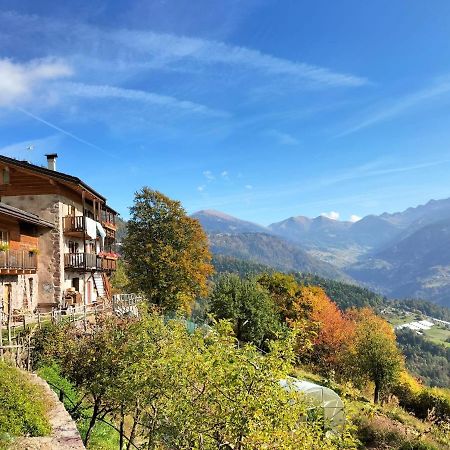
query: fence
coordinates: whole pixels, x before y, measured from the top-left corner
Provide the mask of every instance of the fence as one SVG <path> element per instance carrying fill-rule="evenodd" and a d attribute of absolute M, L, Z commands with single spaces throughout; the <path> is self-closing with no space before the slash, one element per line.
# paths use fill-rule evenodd
<path fill-rule="evenodd" d="M 113 296 L 111 302 L 105 302 L 87 305 L 82 305 L 54 308 L 49 312 L 43 313 L 39 311 L 32 313 L 26 313 L 7 315 L 0 311 L 0 359 L 2 360 L 6 358 L 18 367 L 29 370 L 32 350 L 32 336 L 36 329 L 40 329 L 45 323 L 82 322 L 85 330 L 87 330 L 88 322 L 94 320 L 97 315 L 101 313 L 112 314 L 122 317 L 138 316 L 138 304 L 144 301 L 144 298 L 135 294 L 119 294 Z M 4 340 L 8 343 L 4 345 Z"/>

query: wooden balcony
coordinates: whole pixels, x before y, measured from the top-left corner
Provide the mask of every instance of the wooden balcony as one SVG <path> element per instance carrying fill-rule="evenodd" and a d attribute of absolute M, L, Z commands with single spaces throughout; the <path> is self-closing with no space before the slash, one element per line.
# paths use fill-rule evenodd
<path fill-rule="evenodd" d="M 37 267 L 37 254 L 26 250 L 9 250 L 5 251 L 0 251 L 0 274 L 31 274 L 36 273 Z"/>
<path fill-rule="evenodd" d="M 74 270 L 79 271 L 116 271 L 117 262 L 115 259 L 111 259 L 99 256 L 99 255 L 87 253 L 66 253 L 64 256 L 64 264 L 66 269 Z"/>
<path fill-rule="evenodd" d="M 117 267 L 117 260 L 115 259 L 111 259 L 99 257 L 99 265 L 102 271 L 115 271 Z"/>
<path fill-rule="evenodd" d="M 71 269 L 83 271 L 89 271 L 97 269 L 97 254 L 81 253 L 66 253 L 64 256 L 64 265 L 66 269 Z"/>
<path fill-rule="evenodd" d="M 63 230 L 65 235 L 81 238 L 83 237 L 85 229 L 85 223 L 84 216 L 65 216 L 63 219 Z"/>

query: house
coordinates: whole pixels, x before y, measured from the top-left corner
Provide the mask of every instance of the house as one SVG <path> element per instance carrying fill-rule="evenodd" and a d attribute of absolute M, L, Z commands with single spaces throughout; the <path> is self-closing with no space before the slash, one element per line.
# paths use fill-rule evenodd
<path fill-rule="evenodd" d="M 48 154 L 46 168 L 26 162 L 0 155 L 0 202 L 3 207 L 0 211 L 0 220 L 14 227 L 9 229 L 5 224 L 0 233 L 6 247 L 10 251 L 22 248 L 32 254 L 34 274 L 34 278 L 33 303 L 23 298 L 22 307 L 37 307 L 41 310 L 48 310 L 55 306 L 73 304 L 91 304 L 110 297 L 110 277 L 116 268 L 117 257 L 115 253 L 116 212 L 108 206 L 105 198 L 77 177 L 56 171 L 57 154 Z M 3 298 L 9 295 L 17 299 L 14 305 L 19 306 L 21 296 L 13 292 L 22 289 L 23 282 L 11 283 L 10 279 L 11 273 L 5 274 L 0 272 L 0 282 L 3 286 Z M 26 220 L 34 220 L 33 232 L 27 231 Z M 11 221 L 13 211 L 18 222 L 14 225 Z M 5 289 L 11 289 L 12 293 L 5 293 Z"/>
<path fill-rule="evenodd" d="M 2 310 L 5 315 L 9 314 L 10 310 L 34 310 L 37 306 L 38 279 L 37 272 L 37 263 L 39 251 L 39 238 L 55 227 L 49 222 L 44 221 L 34 214 L 12 207 L 0 202 L 0 281 L 2 285 Z"/>

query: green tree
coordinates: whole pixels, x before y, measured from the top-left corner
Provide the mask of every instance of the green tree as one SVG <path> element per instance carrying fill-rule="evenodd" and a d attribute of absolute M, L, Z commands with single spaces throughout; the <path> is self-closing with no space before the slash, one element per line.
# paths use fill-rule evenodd
<path fill-rule="evenodd" d="M 118 293 L 118 294 L 127 292 L 129 285 L 129 280 L 126 273 L 126 269 L 123 261 L 119 259 L 117 262 L 117 267 L 114 273 L 111 278 L 111 283 L 112 289 L 114 294 Z"/>
<path fill-rule="evenodd" d="M 131 208 L 131 218 L 128 223 L 127 232 L 123 247 L 127 273 L 131 286 L 146 295 L 150 302 L 169 310 L 175 310 L 181 307 L 189 308 L 191 303 L 197 296 L 206 295 L 207 291 L 207 278 L 213 271 L 207 237 L 198 221 L 187 216 L 186 212 L 178 201 L 171 200 L 160 192 L 145 187 L 135 194 L 134 204 Z"/>
<path fill-rule="evenodd" d="M 379 402 L 381 393 L 385 392 L 392 383 L 396 381 L 403 368 L 403 359 L 396 343 L 396 337 L 392 327 L 383 319 L 375 314 L 370 308 L 365 308 L 361 310 L 350 310 L 348 317 L 355 322 L 355 330 L 353 347 L 349 361 L 351 370 L 355 370 L 356 375 L 362 378 L 373 382 L 375 387 L 374 392 L 374 402 Z"/>
<path fill-rule="evenodd" d="M 234 332 L 238 340 L 246 342 L 252 342 L 256 345 L 261 346 L 266 339 L 274 338 L 277 331 L 281 330 L 275 306 L 268 292 L 255 281 L 253 280 L 242 279 L 238 276 L 233 274 L 227 274 L 219 276 L 210 297 L 210 310 L 217 319 L 229 319 L 233 325 Z"/>

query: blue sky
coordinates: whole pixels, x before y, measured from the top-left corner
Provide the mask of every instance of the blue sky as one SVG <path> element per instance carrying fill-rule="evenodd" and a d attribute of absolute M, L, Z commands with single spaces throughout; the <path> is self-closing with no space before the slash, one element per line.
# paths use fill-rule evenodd
<path fill-rule="evenodd" d="M 108 197 L 112 205 L 126 217 L 135 191 L 146 184 L 182 201 L 187 210 L 216 209 L 265 225 L 295 215 L 315 216 L 325 213 L 345 221 L 373 213 L 391 212 L 450 195 L 450 1 L 434 0 L 432 8 L 427 0 L 328 1 L 239 0 L 75 1 L 71 2 L 0 0 L 0 153 L 45 164 L 44 153 L 59 152 L 58 169 L 79 176 Z"/>

